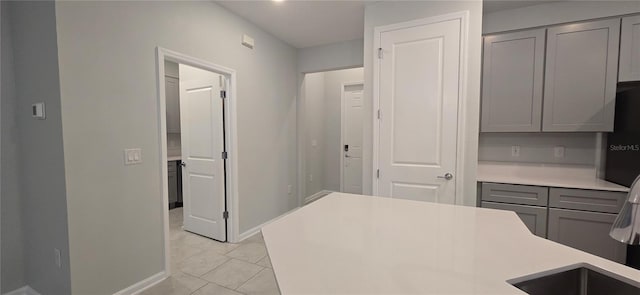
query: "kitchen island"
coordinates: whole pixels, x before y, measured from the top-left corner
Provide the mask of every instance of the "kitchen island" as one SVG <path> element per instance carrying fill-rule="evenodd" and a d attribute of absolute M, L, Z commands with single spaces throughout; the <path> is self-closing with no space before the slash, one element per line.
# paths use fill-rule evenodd
<path fill-rule="evenodd" d="M 488 209 L 339 193 L 333 193 L 266 226 L 262 231 L 280 290 L 284 294 L 525 294 L 510 284 L 512 280 L 539 276 L 544 273 L 585 263 L 614 274 L 640 287 L 640 271 L 533 235 L 513 212 Z"/>

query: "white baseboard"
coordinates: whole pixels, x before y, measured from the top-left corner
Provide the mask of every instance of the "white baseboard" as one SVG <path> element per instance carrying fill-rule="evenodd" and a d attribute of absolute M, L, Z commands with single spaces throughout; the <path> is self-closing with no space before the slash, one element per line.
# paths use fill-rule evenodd
<path fill-rule="evenodd" d="M 40 293 L 39 293 L 29 286 L 25 286 L 20 288 L 9 292 L 4 294 L 5 295 L 40 295 Z"/>
<path fill-rule="evenodd" d="M 310 204 L 311 203 L 329 194 L 335 192 L 333 191 L 327 190 L 323 190 L 321 191 L 316 193 L 312 195 L 305 198 L 304 201 L 304 205 Z"/>
<path fill-rule="evenodd" d="M 143 291 L 157 284 L 168 277 L 167 272 L 163 271 L 145 279 L 134 284 L 114 294 L 115 295 L 131 295 L 138 294 Z"/>
<path fill-rule="evenodd" d="M 242 241 L 247 239 L 260 232 L 262 228 L 268 224 L 273 222 L 293 212 L 299 209 L 299 207 L 297 207 L 281 215 L 261 224 L 242 233 L 238 236 L 238 241 L 234 242 L 237 243 L 242 242 Z"/>

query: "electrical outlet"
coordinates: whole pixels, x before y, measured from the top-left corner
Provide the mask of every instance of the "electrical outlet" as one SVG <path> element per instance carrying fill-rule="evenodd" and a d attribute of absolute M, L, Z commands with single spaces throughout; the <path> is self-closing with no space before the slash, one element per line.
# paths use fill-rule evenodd
<path fill-rule="evenodd" d="M 57 267 L 60 268 L 61 268 L 61 251 L 59 249 L 55 248 L 54 249 L 54 261 Z"/>
<path fill-rule="evenodd" d="M 309 182 L 313 182 L 313 175 L 311 174 L 309 174 Z"/>
<path fill-rule="evenodd" d="M 288 194 L 291 195 L 292 193 L 292 185 L 288 185 L 287 188 Z"/>
<path fill-rule="evenodd" d="M 133 165 L 142 163 L 142 160 L 141 149 L 137 148 L 135 149 L 125 149 L 124 152 L 125 161 L 125 165 Z"/>
<path fill-rule="evenodd" d="M 565 147 L 563 146 L 556 146 L 554 149 L 554 156 L 557 158 L 564 158 L 565 156 Z"/>
<path fill-rule="evenodd" d="M 519 157 L 520 155 L 520 146 L 512 146 L 511 149 L 511 156 L 514 157 Z"/>

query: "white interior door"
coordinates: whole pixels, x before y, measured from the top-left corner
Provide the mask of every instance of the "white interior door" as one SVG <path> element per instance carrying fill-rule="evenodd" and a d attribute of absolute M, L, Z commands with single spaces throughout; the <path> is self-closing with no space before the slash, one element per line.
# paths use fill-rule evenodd
<path fill-rule="evenodd" d="M 459 78 L 461 25 L 461 19 L 454 19 L 421 25 L 413 25 L 380 33 L 379 77 L 378 84 L 380 111 L 378 143 L 378 195 L 390 197 L 453 204 L 455 199 L 457 134 L 458 126 Z"/>
<path fill-rule="evenodd" d="M 343 140 L 342 145 L 342 192 L 358 194 L 362 194 L 362 152 L 363 130 L 363 84 L 348 85 L 343 88 L 343 101 L 342 136 Z"/>
<path fill-rule="evenodd" d="M 180 64 L 180 90 L 181 132 L 183 176 L 184 229 L 194 233 L 222 241 L 226 241 L 226 224 L 223 214 L 225 210 L 225 187 L 224 160 L 221 155 L 224 149 L 223 101 L 220 94 L 221 75 Z"/>

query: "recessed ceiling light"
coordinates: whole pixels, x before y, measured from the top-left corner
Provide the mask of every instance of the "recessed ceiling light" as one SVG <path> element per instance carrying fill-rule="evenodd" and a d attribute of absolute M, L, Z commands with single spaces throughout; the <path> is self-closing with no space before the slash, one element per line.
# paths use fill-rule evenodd
<path fill-rule="evenodd" d="M 284 2 L 284 0 L 271 0 L 274 2 Z"/>

